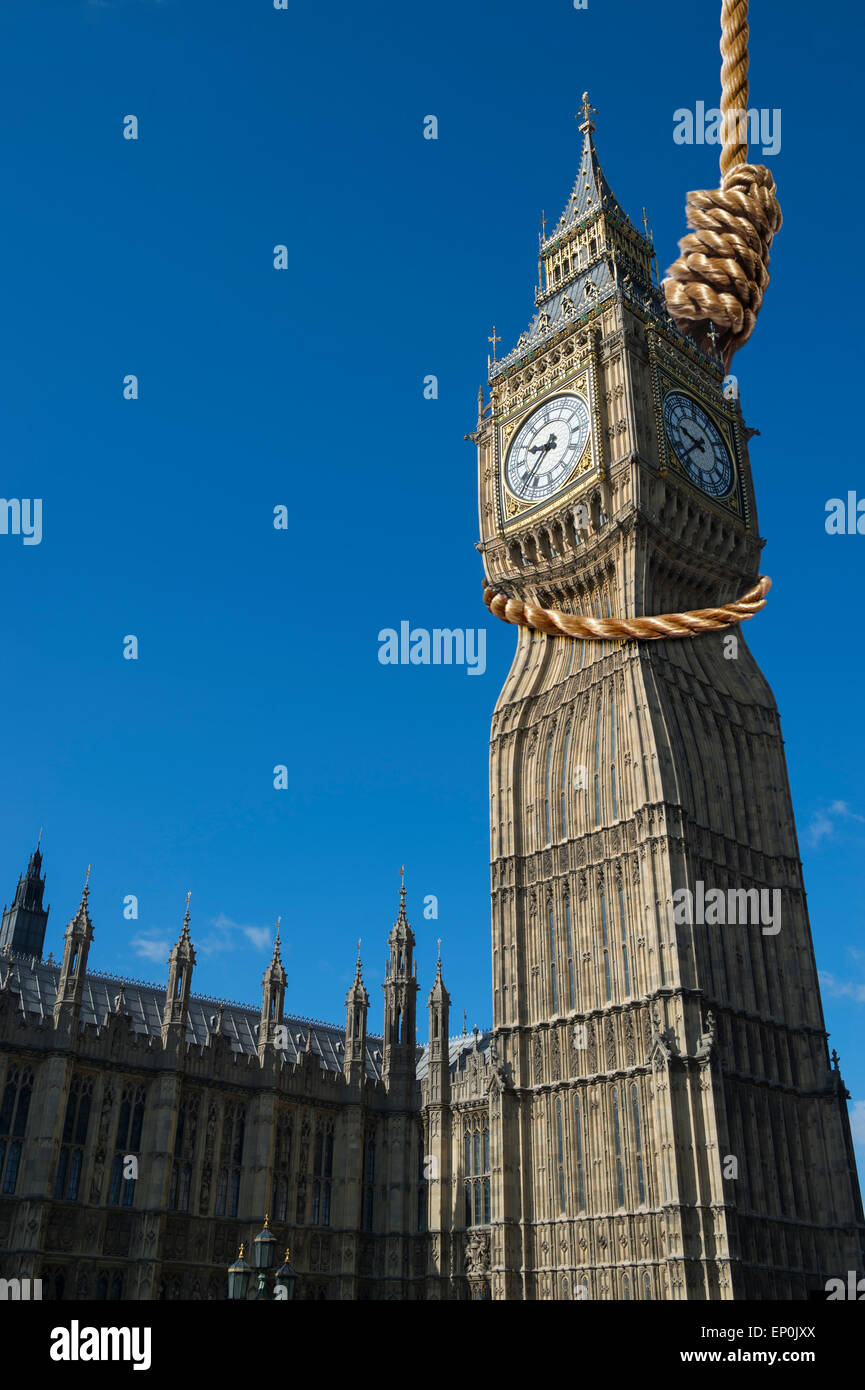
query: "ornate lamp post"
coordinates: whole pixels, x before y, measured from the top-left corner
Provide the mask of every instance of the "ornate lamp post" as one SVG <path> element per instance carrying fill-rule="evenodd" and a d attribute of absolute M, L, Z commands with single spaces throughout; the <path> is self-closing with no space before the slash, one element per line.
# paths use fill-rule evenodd
<path fill-rule="evenodd" d="M 253 1240 L 254 1268 L 258 1276 L 258 1287 L 251 1301 L 281 1301 L 294 1299 L 297 1285 L 297 1274 L 290 1263 L 289 1250 L 286 1249 L 284 1262 L 274 1273 L 273 1293 L 268 1290 L 267 1273 L 273 1266 L 277 1241 L 269 1225 L 269 1219 L 266 1214 L 263 1228 Z M 238 1257 L 228 1270 L 228 1299 L 234 1301 L 249 1301 L 250 1282 L 253 1270 L 243 1257 L 244 1245 L 240 1245 Z"/>

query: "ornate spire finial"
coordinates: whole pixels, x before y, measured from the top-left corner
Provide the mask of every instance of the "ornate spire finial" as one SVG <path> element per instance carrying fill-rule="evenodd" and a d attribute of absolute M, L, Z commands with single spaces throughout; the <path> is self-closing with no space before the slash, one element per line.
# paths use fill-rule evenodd
<path fill-rule="evenodd" d="M 183 920 L 183 930 L 188 936 L 188 929 L 190 918 L 190 910 L 189 906 L 191 895 L 191 891 L 187 891 L 186 900 L 185 912 Z"/>
<path fill-rule="evenodd" d="M 37 842 L 37 850 L 39 850 L 41 846 L 41 841 L 43 833 L 43 827 L 40 827 L 39 835 Z"/>
<path fill-rule="evenodd" d="M 89 879 L 92 865 L 88 864 L 83 891 L 79 908 L 79 913 L 86 912 L 89 898 Z"/>
<path fill-rule="evenodd" d="M 647 241 L 651 241 L 651 238 L 649 230 L 649 219 L 646 207 L 642 207 L 642 215 L 641 219 L 644 227 L 644 236 Z"/>
<path fill-rule="evenodd" d="M 400 895 L 400 904 L 399 915 L 403 920 L 405 917 L 405 896 L 406 892 L 405 885 L 405 866 L 402 864 L 400 871 L 401 876 Z"/>
<path fill-rule="evenodd" d="M 501 335 L 497 335 L 495 325 L 493 325 L 492 334 L 488 336 L 488 341 L 492 343 L 492 362 L 495 363 L 497 359 L 496 354 L 496 344 L 501 341 Z"/>
<path fill-rule="evenodd" d="M 281 942 L 280 937 L 281 914 L 276 920 L 274 946 L 270 967 L 271 971 L 276 967 L 282 967 L 280 951 Z"/>
<path fill-rule="evenodd" d="M 597 109 L 593 107 L 589 101 L 588 92 L 583 92 L 582 97 L 581 108 L 582 118 L 581 122 L 579 115 L 574 118 L 580 121 L 579 128 L 582 133 L 588 134 L 596 129 L 591 119 L 592 114 L 597 114 Z"/>
<path fill-rule="evenodd" d="M 437 938 L 437 958 L 439 965 L 441 962 L 441 938 Z"/>

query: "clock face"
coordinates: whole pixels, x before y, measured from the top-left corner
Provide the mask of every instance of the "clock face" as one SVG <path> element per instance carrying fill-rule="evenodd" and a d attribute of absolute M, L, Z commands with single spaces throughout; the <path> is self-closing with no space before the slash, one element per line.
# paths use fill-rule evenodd
<path fill-rule="evenodd" d="M 590 421 L 588 405 L 582 397 L 571 394 L 556 396 L 542 405 L 527 418 L 514 436 L 508 452 L 505 472 L 507 484 L 511 492 L 523 501 L 536 502 L 550 497 L 561 488 L 578 462 L 589 436 Z"/>
<path fill-rule="evenodd" d="M 663 416 L 666 433 L 679 461 L 690 479 L 705 493 L 714 497 L 725 497 L 730 492 L 733 481 L 733 467 L 730 453 L 715 423 L 709 415 L 694 399 L 680 392 L 669 392 L 664 399 Z"/>

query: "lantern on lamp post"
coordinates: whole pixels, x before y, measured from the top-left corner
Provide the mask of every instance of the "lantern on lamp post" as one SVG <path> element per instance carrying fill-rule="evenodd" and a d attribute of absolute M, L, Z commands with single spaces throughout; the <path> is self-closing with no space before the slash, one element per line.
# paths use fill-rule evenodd
<path fill-rule="evenodd" d="M 248 1293 L 250 1277 L 252 1272 L 250 1267 L 243 1257 L 244 1249 L 243 1243 L 239 1247 L 238 1257 L 228 1270 L 228 1300 L 238 1301 L 245 1300 Z"/>

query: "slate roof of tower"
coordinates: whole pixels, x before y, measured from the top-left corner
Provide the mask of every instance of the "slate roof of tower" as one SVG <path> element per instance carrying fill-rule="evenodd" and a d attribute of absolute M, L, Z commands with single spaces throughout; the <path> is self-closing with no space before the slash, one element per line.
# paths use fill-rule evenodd
<path fill-rule="evenodd" d="M 632 227 L 631 223 L 611 189 L 601 168 L 592 137 L 592 126 L 585 133 L 580 163 L 571 193 L 561 217 L 544 243 L 542 249 L 546 249 L 567 229 L 602 208 L 606 210 L 613 210 Z"/>
<path fill-rule="evenodd" d="M 587 319 L 589 313 L 615 293 L 616 282 L 607 258 L 600 257 L 579 275 L 540 295 L 537 310 L 526 332 L 522 333 L 515 347 L 503 357 L 491 364 L 489 379 L 490 384 L 517 362 L 530 355 L 545 342 L 570 324 Z M 585 223 L 600 211 L 645 240 L 633 225 L 612 191 L 602 171 L 592 137 L 591 122 L 584 132 L 583 148 L 575 182 L 561 217 L 541 244 L 541 253 L 553 247 L 560 238 L 580 223 Z M 633 286 L 632 295 L 654 311 L 666 313 L 663 297 L 659 289 L 650 282 L 643 286 Z"/>

